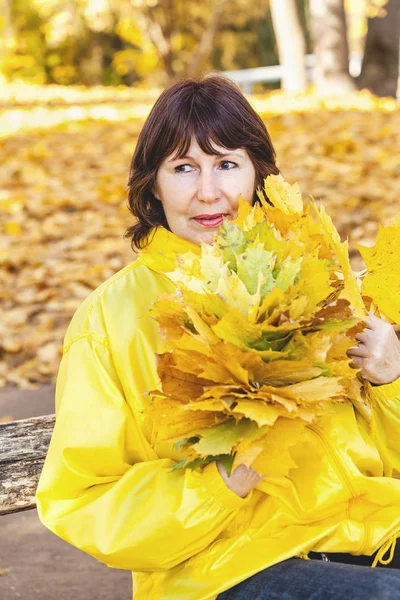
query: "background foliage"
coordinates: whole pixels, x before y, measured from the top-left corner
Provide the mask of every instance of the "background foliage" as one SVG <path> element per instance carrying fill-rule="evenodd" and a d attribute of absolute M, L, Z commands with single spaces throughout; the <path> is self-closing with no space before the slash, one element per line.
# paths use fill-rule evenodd
<path fill-rule="evenodd" d="M 164 85 L 171 79 L 196 72 L 196 58 L 204 36 L 216 17 L 214 36 L 200 67 L 215 70 L 241 69 L 278 63 L 278 54 L 267 0 L 229 0 L 134 0 L 0 0 L 0 72 L 7 81 L 18 79 L 39 84 L 55 83 L 60 85 L 81 84 L 90 85 L 99 84 L 110 85 L 127 84 Z M 360 41 L 366 30 L 366 7 L 372 5 L 370 0 L 348 0 L 348 12 L 350 28 L 349 34 L 352 49 L 360 49 Z M 308 1 L 295 0 L 306 37 L 307 51 L 311 49 L 310 33 L 306 24 L 308 19 Z"/>

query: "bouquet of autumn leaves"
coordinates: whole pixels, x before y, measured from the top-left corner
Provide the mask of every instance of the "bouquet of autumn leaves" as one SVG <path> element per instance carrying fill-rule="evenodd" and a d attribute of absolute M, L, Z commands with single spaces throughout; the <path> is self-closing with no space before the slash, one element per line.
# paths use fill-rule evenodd
<path fill-rule="evenodd" d="M 327 212 L 312 200 L 305 206 L 297 184 L 290 186 L 281 176 L 270 175 L 264 182 L 265 193 L 258 191 L 260 203 L 252 207 L 241 199 L 237 218 L 222 225 L 212 245 L 203 244 L 198 254 L 190 252 L 180 256 L 175 270 L 167 275 L 176 285 L 176 292 L 158 299 L 151 312 L 167 343 L 168 350 L 158 357 L 158 371 L 162 389 L 152 391 L 150 409 L 157 425 L 159 441 L 169 441 L 185 456 L 174 468 L 198 468 L 214 460 L 222 460 L 229 474 L 240 462 L 261 471 L 266 460 L 269 475 L 284 475 L 293 465 L 289 447 L 305 438 L 305 428 L 338 402 L 352 402 L 367 420 L 370 410 L 361 382 L 346 353 L 350 347 L 356 345 L 355 336 L 365 325 L 364 319 L 377 286 L 373 273 L 363 281 L 368 284 L 369 298 L 362 295 L 359 281 L 350 266 L 347 240 L 343 244 Z M 365 248 L 364 258 L 373 260 L 373 251 Z"/>

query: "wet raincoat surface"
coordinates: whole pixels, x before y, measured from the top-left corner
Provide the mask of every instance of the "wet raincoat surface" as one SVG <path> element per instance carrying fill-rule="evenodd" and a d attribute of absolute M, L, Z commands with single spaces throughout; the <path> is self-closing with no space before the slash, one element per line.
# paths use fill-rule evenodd
<path fill-rule="evenodd" d="M 114 568 L 132 570 L 134 600 L 213 600 L 221 592 L 277 562 L 312 551 L 325 552 L 345 552 L 370 555 L 378 549 L 377 561 L 393 550 L 400 532 L 400 405 L 400 381 L 376 387 L 366 384 L 373 406 L 373 420 L 367 424 L 349 403 L 332 404 L 332 410 L 306 429 L 305 440 L 291 448 L 297 466 L 286 478 L 267 478 L 243 500 L 227 488 L 213 462 L 201 472 L 186 470 L 171 471 L 175 461 L 183 459 L 182 452 L 155 441 L 157 426 L 146 413 L 147 391 L 158 387 L 155 353 L 166 350 L 148 310 L 158 295 L 172 291 L 174 286 L 165 274 L 174 269 L 176 254 L 200 248 L 159 227 L 149 246 L 139 254 L 139 258 L 106 281 L 85 300 L 75 314 L 67 331 L 56 387 L 56 424 L 36 494 L 39 518 L 46 527 L 67 542 Z"/>

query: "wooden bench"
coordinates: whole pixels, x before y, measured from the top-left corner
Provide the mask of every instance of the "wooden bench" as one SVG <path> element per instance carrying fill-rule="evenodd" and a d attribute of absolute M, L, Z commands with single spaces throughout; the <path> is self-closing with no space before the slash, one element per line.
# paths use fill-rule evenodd
<path fill-rule="evenodd" d="M 55 422 L 54 414 L 0 424 L 0 516 L 8 514 L 36 508 L 35 495 L 39 478 L 47 452 Z"/>

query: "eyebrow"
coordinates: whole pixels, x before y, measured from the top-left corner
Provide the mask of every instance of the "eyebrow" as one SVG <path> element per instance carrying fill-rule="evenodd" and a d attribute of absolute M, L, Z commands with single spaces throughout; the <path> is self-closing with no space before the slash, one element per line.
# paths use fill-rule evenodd
<path fill-rule="evenodd" d="M 221 158 L 228 156 L 235 156 L 242 157 L 242 154 L 234 151 L 230 152 L 216 155 L 212 155 Z M 192 156 L 188 155 L 185 154 L 184 156 L 171 159 L 168 160 L 168 162 L 173 162 L 177 160 L 187 159 L 194 160 L 195 160 Z"/>

